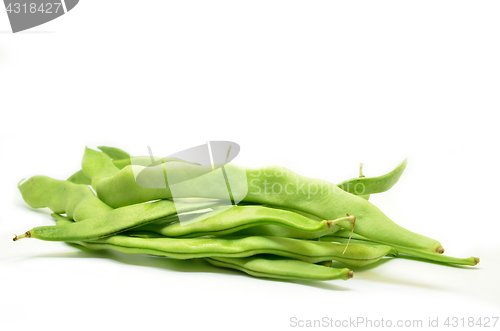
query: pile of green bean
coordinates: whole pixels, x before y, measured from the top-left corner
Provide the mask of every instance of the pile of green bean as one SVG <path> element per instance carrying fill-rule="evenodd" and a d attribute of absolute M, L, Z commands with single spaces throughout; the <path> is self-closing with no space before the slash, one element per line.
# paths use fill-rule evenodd
<path fill-rule="evenodd" d="M 361 267 L 378 261 L 385 257 L 411 257 L 426 261 L 454 265 L 477 265 L 479 258 L 458 258 L 442 255 L 444 249 L 438 241 L 406 230 L 392 221 L 368 200 L 370 195 L 387 191 L 398 181 L 406 166 L 406 159 L 389 173 L 378 177 L 364 177 L 361 166 L 359 176 L 336 185 L 326 181 L 302 177 L 283 167 L 249 168 L 229 163 L 221 167 L 212 168 L 174 158 L 133 157 L 119 148 L 100 146 L 99 151 L 86 148 L 82 163 L 82 169 L 66 180 L 58 180 L 43 176 L 35 176 L 17 185 L 24 200 L 32 208 L 50 208 L 57 225 L 36 227 L 19 236 L 15 236 L 14 241 L 24 238 L 35 238 L 48 241 L 62 241 L 81 249 L 102 250 L 107 249 L 129 254 L 144 254 L 176 259 L 204 259 L 212 265 L 239 270 L 253 276 L 280 279 L 331 280 L 353 278 L 352 269 L 332 267 L 332 260 L 351 267 Z M 221 168 L 232 181 L 221 186 L 217 184 Z M 268 189 L 277 187 L 281 190 Z"/>

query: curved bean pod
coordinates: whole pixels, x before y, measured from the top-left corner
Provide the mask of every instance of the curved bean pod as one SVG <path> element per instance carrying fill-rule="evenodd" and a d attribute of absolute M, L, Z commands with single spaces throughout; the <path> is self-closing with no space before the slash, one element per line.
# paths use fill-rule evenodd
<path fill-rule="evenodd" d="M 355 216 L 348 216 L 334 220 L 324 220 L 319 222 L 293 212 L 260 206 L 234 206 L 222 212 L 215 210 L 216 214 L 211 216 L 204 214 L 199 219 L 195 219 L 188 222 L 176 222 L 174 223 L 170 220 L 152 223 L 142 227 L 139 230 L 156 232 L 168 237 L 197 237 L 209 235 L 215 235 L 219 236 L 231 234 L 237 231 L 265 224 L 273 224 L 282 227 L 286 227 L 292 230 L 296 230 L 299 235 L 305 232 L 311 239 L 320 237 L 334 232 L 340 229 L 339 225 L 343 222 L 354 222 Z"/>
<path fill-rule="evenodd" d="M 230 163 L 223 167 L 229 178 L 233 179 L 230 183 L 230 188 L 233 193 L 242 197 L 245 201 L 291 208 L 315 215 L 323 219 L 337 219 L 347 214 L 356 216 L 357 223 L 355 233 L 386 243 L 435 252 L 442 249 L 441 244 L 436 240 L 414 233 L 399 226 L 392 221 L 376 207 L 368 201 L 344 191 L 335 185 L 326 181 L 302 177 L 283 167 L 276 166 L 259 168 L 246 168 Z M 208 172 L 203 167 L 173 162 L 156 167 L 147 169 L 141 186 L 138 185 L 134 176 L 134 171 L 146 171 L 146 169 L 135 166 L 127 166 L 112 177 L 104 178 L 98 182 L 96 187 L 98 195 L 102 200 L 112 206 L 117 207 L 157 199 L 166 199 L 172 197 L 171 187 L 172 183 L 183 183 L 176 186 L 176 197 L 200 197 L 225 199 L 229 187 L 217 184 L 222 176 L 219 170 Z M 280 188 L 279 193 L 269 189 L 273 187 Z M 168 177 L 168 183 L 163 176 L 165 172 Z M 165 187 L 160 187 L 158 183 L 164 183 Z M 243 177 L 237 175 L 243 173 Z"/>
<path fill-rule="evenodd" d="M 153 161 L 148 157 L 134 157 L 129 159 L 112 160 L 113 165 L 120 170 L 121 169 L 128 165 L 135 164 L 142 164 L 146 166 Z M 92 180 L 83 170 L 79 170 L 68 178 L 67 180 L 76 184 L 92 185 Z M 164 158 L 164 162 L 185 162 L 185 161 L 175 158 Z M 158 157 L 153 160 L 158 161 Z"/>
<path fill-rule="evenodd" d="M 459 265 L 466 265 L 473 266 L 477 265 L 480 261 L 480 259 L 476 257 L 464 258 L 457 258 L 444 255 L 437 253 L 428 252 L 395 245 L 390 245 L 398 255 L 401 254 L 411 256 L 428 260 L 436 262 Z M 325 237 L 318 239 L 322 241 L 341 242 L 346 242 L 350 232 L 344 231 L 341 230 L 331 236 Z M 378 243 L 359 235 L 353 235 L 352 238 L 353 238 L 352 242 L 360 244 L 364 243 L 368 243 L 371 245 Z"/>
<path fill-rule="evenodd" d="M 349 193 L 357 195 L 367 195 L 379 193 L 387 191 L 391 188 L 396 184 L 403 173 L 407 165 L 407 159 L 405 159 L 394 169 L 390 172 L 384 175 L 376 177 L 365 177 L 361 175 L 359 178 L 355 178 L 345 181 L 341 183 L 337 184 L 338 187 Z"/>
<path fill-rule="evenodd" d="M 131 155 L 127 152 L 121 149 L 115 147 L 101 146 L 96 147 L 102 152 L 109 156 L 111 159 L 115 160 L 130 159 Z"/>
<path fill-rule="evenodd" d="M 92 181 L 85 173 L 83 170 L 79 170 L 68 178 L 67 181 L 71 182 L 75 184 L 91 185 Z"/>
<path fill-rule="evenodd" d="M 110 249 L 129 254 L 145 254 L 168 257 L 178 259 L 186 259 L 212 257 L 247 257 L 260 254 L 270 254 L 313 263 L 335 260 L 353 266 L 362 266 L 374 262 L 387 255 L 393 248 L 382 245 L 366 245 L 350 244 L 343 255 L 346 245 L 340 243 L 311 241 L 288 238 L 272 237 L 262 237 L 258 236 L 239 238 L 144 238 L 121 235 L 114 235 L 106 238 L 89 241 L 77 242 L 87 248 L 96 249 Z"/>
<path fill-rule="evenodd" d="M 179 213 L 205 208 L 214 204 L 214 202 L 200 203 L 201 204 L 191 203 L 183 204 L 165 200 L 155 202 L 138 204 L 119 208 L 86 220 L 85 222 L 76 222 L 72 224 L 64 226 L 43 226 L 34 228 L 28 231 L 23 235 L 14 237 L 14 241 L 24 238 L 34 238 L 49 241 L 80 241 L 91 240 L 105 237 L 141 226 L 151 222 L 158 221 Z"/>
<path fill-rule="evenodd" d="M 292 279 L 313 280 L 318 281 L 340 279 L 346 280 L 353 277 L 353 272 L 346 268 L 341 269 L 309 263 L 297 260 L 283 258 L 270 255 L 264 256 L 257 256 L 245 258 L 233 258 L 215 257 L 205 258 L 206 261 L 215 266 L 226 268 L 235 269 L 246 273 L 252 276 L 262 278 L 285 279 Z M 96 247 L 89 248 L 78 243 L 66 243 L 71 246 L 86 251 L 90 251 Z"/>
<path fill-rule="evenodd" d="M 166 163 L 167 162 L 178 162 L 191 164 L 196 165 L 198 164 L 194 163 L 188 162 L 178 158 L 170 157 L 158 158 L 160 157 L 153 157 L 153 158 L 146 156 L 136 156 L 138 157 L 133 157 L 128 159 L 114 160 L 113 159 L 113 163 L 117 168 L 122 169 L 127 166 L 132 165 L 137 165 L 148 166 L 152 163 L 156 162 L 160 162 L 160 160 Z"/>
<path fill-rule="evenodd" d="M 82 161 L 82 168 L 84 172 L 87 176 L 91 178 L 91 183 L 94 190 L 98 181 L 103 178 L 110 177 L 118 173 L 120 169 L 117 168 L 113 163 L 110 157 L 104 153 L 90 149 L 86 147 L 84 155 Z"/>
<path fill-rule="evenodd" d="M 328 280 L 341 279 L 346 280 L 353 277 L 353 272 L 347 268 L 341 269 L 332 268 L 291 259 L 264 257 L 260 257 L 237 258 L 231 258 L 217 257 L 205 258 L 206 261 L 215 266 L 239 270 L 252 276 L 263 278 L 286 279 L 319 280 Z"/>
<path fill-rule="evenodd" d="M 290 238 L 307 239 L 312 240 L 328 234 L 323 234 L 307 232 L 287 227 L 270 224 L 265 224 L 261 225 L 258 225 L 235 232 L 233 235 L 238 236 L 273 236 Z M 240 206 L 261 206 L 263 207 L 289 211 L 303 216 L 311 220 L 318 222 L 322 221 L 319 217 L 300 211 L 289 208 L 276 206 L 265 204 L 256 204 L 243 202 Z M 335 225 L 331 227 L 333 233 L 341 229 L 333 228 L 339 226 Z M 344 224 L 345 227 L 348 224 Z"/>
<path fill-rule="evenodd" d="M 172 157 L 163 157 L 165 158 L 146 156 L 132 156 L 128 153 L 116 147 L 98 146 L 101 151 L 106 154 L 113 160 L 113 164 L 120 169 L 122 169 L 126 166 L 134 164 L 135 165 L 139 165 L 148 166 L 155 162 L 162 160 L 164 162 L 183 162 L 193 164 L 198 164 L 196 163 L 188 162 L 178 158 Z"/>
<path fill-rule="evenodd" d="M 73 224 L 74 222 L 73 220 L 67 217 L 54 213 L 51 214 L 52 218 L 56 221 L 56 226 L 63 226 Z"/>
<path fill-rule="evenodd" d="M 88 186 L 75 184 L 67 181 L 53 179 L 45 176 L 34 176 L 18 186 L 24 200 L 31 208 L 42 208 L 47 207 L 57 214 L 65 214 L 76 221 L 81 221 L 113 210 L 113 208 L 107 205 L 96 197 L 92 191 Z"/>
<path fill-rule="evenodd" d="M 318 238 L 328 234 L 321 233 L 307 232 L 287 227 L 276 225 L 268 224 L 259 225 L 238 231 L 232 234 L 238 236 L 272 236 L 290 238 L 306 239 L 310 240 Z"/>

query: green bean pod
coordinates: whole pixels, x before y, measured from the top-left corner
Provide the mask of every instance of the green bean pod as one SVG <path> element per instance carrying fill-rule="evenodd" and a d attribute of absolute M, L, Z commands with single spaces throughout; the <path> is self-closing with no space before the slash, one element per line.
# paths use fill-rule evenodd
<path fill-rule="evenodd" d="M 61 226 L 70 225 L 74 223 L 75 222 L 71 219 L 67 217 L 54 213 L 51 214 L 52 218 L 56 221 L 56 226 Z"/>
<path fill-rule="evenodd" d="M 139 156 L 132 156 L 128 153 L 116 147 L 98 146 L 101 151 L 109 156 L 113 161 L 114 165 L 120 169 L 122 169 L 126 166 L 134 164 L 135 165 L 139 165 L 148 166 L 155 162 L 160 162 L 160 160 L 163 162 L 182 162 L 192 164 L 198 164 L 196 163 L 188 162 L 178 158 L 172 157 L 165 157 Z"/>
<path fill-rule="evenodd" d="M 101 146 L 97 146 L 101 151 L 111 159 L 113 159 L 113 163 L 116 167 L 116 163 L 121 164 L 120 161 L 123 159 L 129 160 L 131 156 L 126 152 L 118 148 L 113 147 Z M 92 180 L 83 170 L 79 170 L 67 179 L 67 180 L 76 184 L 92 185 Z M 87 152 L 88 148 L 86 148 L 85 152 L 90 159 L 101 159 L 98 163 L 104 164 L 104 168 L 111 169 L 110 173 L 112 175 L 117 172 L 108 162 L 108 157 L 103 157 L 99 158 L 99 152 L 95 151 L 91 152 Z M 87 170 L 92 174 L 96 171 L 101 173 L 101 169 L 96 169 L 95 165 L 90 164 L 90 160 L 86 160 L 87 164 Z M 98 181 L 97 177 L 95 180 Z M 124 168 L 122 167 L 117 169 Z"/>
<path fill-rule="evenodd" d="M 90 177 L 87 176 L 83 170 L 80 170 L 76 172 L 66 180 L 75 184 L 91 185 L 92 181 Z"/>
<path fill-rule="evenodd" d="M 269 254 L 314 263 L 335 260 L 351 266 L 363 266 L 377 261 L 387 255 L 393 248 L 382 245 L 349 244 L 347 250 L 345 244 L 330 242 L 323 242 L 277 237 L 262 237 L 258 236 L 238 238 L 145 238 L 121 235 L 114 235 L 106 238 L 89 241 L 83 241 L 78 243 L 92 249 L 110 249 L 129 254 L 144 254 L 168 257 L 178 259 L 186 259 L 212 257 L 247 257 L 262 254 Z"/>
<path fill-rule="evenodd" d="M 133 164 L 142 164 L 146 165 L 152 162 L 150 157 L 135 157 L 134 158 L 128 159 L 112 160 L 113 165 L 119 170 L 124 168 L 125 166 Z M 92 185 L 92 180 L 83 170 L 79 170 L 69 177 L 67 180 L 76 184 Z M 183 162 L 182 160 L 175 158 L 165 158 L 164 162 L 170 162 L 174 161 L 179 162 Z M 156 157 L 155 160 L 159 160 Z"/>
<path fill-rule="evenodd" d="M 137 165 L 148 166 L 155 162 L 181 162 L 196 165 L 196 163 L 188 162 L 178 158 L 172 157 L 158 158 L 160 157 L 141 156 L 133 157 L 125 151 L 114 147 L 98 146 L 102 153 L 91 149 L 86 148 L 83 163 L 85 163 L 85 167 L 86 171 L 80 170 L 70 176 L 67 180 L 76 184 L 92 185 L 92 181 L 96 182 L 102 178 L 111 176 L 128 165 Z"/>
<path fill-rule="evenodd" d="M 131 155 L 127 152 L 123 150 L 116 147 L 100 146 L 97 148 L 107 155 L 112 159 L 115 160 L 130 159 Z"/>
<path fill-rule="evenodd" d="M 449 264 L 476 266 L 480 261 L 480 259 L 476 257 L 462 258 L 451 257 L 437 253 L 428 252 L 401 246 L 394 245 L 390 245 L 394 250 L 397 256 L 411 256 L 431 261 Z M 324 241 L 347 243 L 350 233 L 347 231 L 341 230 L 330 236 L 319 238 L 319 240 Z M 353 243 L 361 244 L 366 243 L 371 245 L 380 244 L 362 236 L 354 234 L 351 241 Z"/>
<path fill-rule="evenodd" d="M 412 232 L 401 227 L 392 221 L 376 207 L 368 201 L 344 191 L 335 185 L 326 181 L 302 177 L 285 168 L 276 166 L 257 168 L 246 168 L 231 163 L 224 166 L 224 171 L 231 180 L 225 185 L 220 185 L 221 169 L 210 171 L 203 167 L 174 162 L 170 162 L 157 167 L 147 168 L 135 166 L 127 166 L 111 177 L 101 179 L 97 184 L 96 189 L 99 197 L 111 206 L 117 207 L 157 199 L 167 199 L 172 197 L 172 185 L 175 185 L 175 198 L 184 197 L 227 198 L 228 190 L 245 201 L 291 208 L 312 214 L 323 219 L 337 219 L 347 214 L 356 216 L 356 233 L 381 242 L 435 252 L 443 249 L 438 241 Z M 134 173 L 144 173 L 141 179 L 141 185 L 137 184 Z M 165 172 L 169 180 L 165 181 Z"/>
<path fill-rule="evenodd" d="M 384 175 L 376 177 L 365 177 L 361 175 L 359 178 L 355 178 L 345 181 L 336 185 L 344 191 L 360 196 L 374 194 L 384 192 L 392 188 L 396 184 L 403 173 L 407 165 L 407 158 L 394 169 L 390 172 Z"/>
<path fill-rule="evenodd" d="M 214 205 L 214 202 L 200 203 L 175 203 L 172 201 L 162 200 L 150 203 L 143 203 L 116 209 L 85 220 L 85 222 L 77 222 L 63 226 L 43 226 L 34 228 L 28 231 L 24 235 L 14 237 L 14 241 L 24 238 L 34 238 L 47 241 L 80 241 L 91 240 L 105 237 L 141 226 L 146 224 L 164 219 L 176 214 L 205 208 Z"/>
<path fill-rule="evenodd" d="M 353 277 L 353 272 L 346 268 L 341 269 L 328 266 L 314 264 L 292 259 L 283 259 L 285 258 L 269 255 L 263 255 L 244 258 L 212 257 L 204 259 L 214 266 L 238 270 L 246 273 L 252 276 L 261 278 L 284 279 L 293 279 L 321 281 L 341 279 L 346 280 Z M 67 242 L 67 244 L 75 248 L 88 252 L 93 250 L 78 243 Z"/>
<path fill-rule="evenodd" d="M 18 186 L 24 200 L 31 208 L 42 208 L 47 207 L 57 214 L 65 214 L 76 221 L 81 221 L 113 210 L 113 208 L 107 205 L 96 197 L 92 191 L 88 186 L 75 184 L 67 181 L 53 179 L 45 176 L 34 176 Z"/>
<path fill-rule="evenodd" d="M 115 166 L 112 161 L 110 157 L 104 153 L 90 149 L 86 147 L 84 155 L 82 161 L 82 168 L 84 172 L 91 180 L 92 187 L 95 189 L 97 183 L 100 179 L 110 177 L 118 173 L 120 169 Z"/>
<path fill-rule="evenodd" d="M 338 269 L 291 259 L 287 259 L 276 257 L 264 256 L 256 256 L 245 258 L 237 258 L 217 257 L 205 258 L 206 261 L 215 266 L 239 270 L 252 276 L 262 278 L 285 279 L 295 279 L 321 281 L 339 279 L 347 280 L 353 277 L 353 272 L 346 268 L 342 269 Z"/>
<path fill-rule="evenodd" d="M 122 169 L 127 166 L 132 165 L 148 166 L 152 163 L 159 162 L 178 162 L 191 164 L 196 165 L 196 163 L 191 163 L 178 158 L 170 157 L 166 157 L 162 158 L 158 157 L 154 157 L 152 158 L 148 156 L 138 156 L 127 159 L 113 160 L 113 163 L 117 168 Z"/>
<path fill-rule="evenodd" d="M 211 216 L 210 213 L 199 216 L 186 222 L 172 222 L 172 220 L 165 220 L 161 222 L 155 222 L 144 226 L 137 230 L 156 232 L 168 237 L 197 237 L 209 235 L 224 236 L 245 229 L 254 227 L 265 224 L 271 224 L 286 228 L 291 232 L 293 237 L 312 239 L 333 233 L 341 228 L 337 225 L 343 223 L 354 222 L 355 216 L 348 216 L 334 220 L 324 220 L 319 222 L 293 212 L 260 206 L 233 206 L 228 209 L 221 212 L 216 209 Z"/>

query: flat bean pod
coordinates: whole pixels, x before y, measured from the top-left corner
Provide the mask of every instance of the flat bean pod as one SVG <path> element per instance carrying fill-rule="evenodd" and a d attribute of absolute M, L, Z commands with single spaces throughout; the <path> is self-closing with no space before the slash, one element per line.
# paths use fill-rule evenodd
<path fill-rule="evenodd" d="M 346 280 L 353 277 L 353 272 L 346 268 L 342 269 L 338 269 L 291 259 L 277 258 L 266 256 L 255 256 L 257 257 L 239 258 L 213 257 L 204 259 L 215 266 L 239 270 L 252 276 L 263 278 L 284 279 L 321 280 L 328 280 L 341 279 Z"/>
<path fill-rule="evenodd" d="M 100 179 L 110 177 L 118 173 L 120 169 L 115 166 L 112 161 L 110 157 L 104 153 L 90 149 L 86 147 L 84 155 L 82 161 L 82 168 L 85 174 L 91 179 L 92 187 L 95 189 L 97 183 Z"/>
<path fill-rule="evenodd" d="M 112 159 L 115 160 L 130 159 L 131 155 L 127 152 L 123 150 L 116 147 L 100 146 L 97 148 L 107 155 Z"/>
<path fill-rule="evenodd" d="M 116 147 L 98 146 L 101 151 L 109 156 L 113 161 L 114 165 L 120 169 L 122 169 L 126 166 L 134 164 L 135 165 L 139 165 L 148 166 L 156 162 L 183 162 L 193 164 L 198 164 L 196 163 L 188 162 L 178 158 L 172 157 L 166 157 L 140 156 L 132 156 L 128 153 Z"/>
<path fill-rule="evenodd" d="M 188 162 L 178 158 L 170 157 L 166 157 L 162 158 L 158 157 L 153 157 L 153 158 L 146 156 L 136 156 L 138 157 L 133 157 L 129 159 L 113 160 L 113 163 L 117 168 L 122 169 L 125 167 L 133 164 L 134 165 L 148 166 L 153 163 L 158 162 L 178 162 L 191 164 L 196 165 L 195 163 Z"/>
<path fill-rule="evenodd" d="M 288 238 L 272 237 L 258 237 L 260 236 L 236 238 L 142 238 L 117 234 L 106 238 L 91 241 L 77 242 L 87 248 L 96 249 L 110 249 L 129 254 L 145 254 L 168 257 L 178 259 L 186 259 L 212 257 L 247 257 L 262 254 L 270 254 L 313 263 L 335 260 L 353 266 L 362 266 L 375 262 L 387 255 L 393 248 L 382 245 L 364 245 L 350 244 L 345 251 L 346 245 L 340 243 L 311 241 Z"/>
<path fill-rule="evenodd" d="M 298 230 L 293 228 L 270 224 L 264 224 L 262 225 L 258 225 L 235 232 L 233 235 L 238 236 L 272 236 L 292 238 L 309 239 L 309 240 L 317 238 L 327 234 L 314 233 Z M 289 211 L 293 213 L 298 214 L 311 220 L 318 222 L 323 221 L 319 217 L 300 211 L 285 207 L 281 207 L 265 204 L 263 205 L 244 202 L 240 206 L 263 206 L 263 207 Z M 337 225 L 333 225 L 331 229 L 333 233 L 340 230 Z"/>
<path fill-rule="evenodd" d="M 205 258 L 205 260 L 214 266 L 238 270 L 246 273 L 252 276 L 261 278 L 284 279 L 294 279 L 320 281 L 340 279 L 346 280 L 353 277 L 353 272 L 346 268 L 333 268 L 330 266 L 319 265 L 292 259 L 287 259 L 280 257 L 269 255 L 262 255 L 243 258 L 238 258 L 216 257 Z M 87 247 L 77 243 L 68 242 L 67 244 L 75 248 L 88 252 L 93 250 Z"/>
<path fill-rule="evenodd" d="M 391 188 L 396 184 L 403 173 L 407 165 L 407 158 L 397 166 L 397 167 L 390 172 L 384 175 L 376 177 L 362 177 L 350 179 L 336 185 L 343 190 L 352 194 L 359 195 L 367 195 L 379 193 L 387 191 Z"/>
<path fill-rule="evenodd" d="M 65 214 L 76 221 L 80 221 L 112 211 L 114 209 L 97 198 L 88 186 L 76 184 L 66 181 L 53 179 L 45 176 L 34 176 L 18 186 L 24 200 L 31 208 L 42 208 L 47 207 L 57 214 Z"/>
<path fill-rule="evenodd" d="M 92 185 L 92 177 L 96 183 L 99 179 L 113 175 L 119 170 L 129 165 L 137 165 L 148 166 L 155 162 L 182 162 L 192 164 L 197 164 L 173 157 L 167 157 L 163 158 L 146 156 L 141 156 L 133 157 L 123 150 L 113 147 L 99 146 L 98 148 L 103 152 L 101 153 L 87 148 L 85 153 L 84 160 L 86 164 L 87 172 L 82 169 L 70 176 L 67 180 L 76 184 Z M 111 161 L 113 165 L 109 162 Z"/>
<path fill-rule="evenodd" d="M 205 214 L 200 217 L 184 223 L 168 220 L 161 222 L 151 223 L 138 229 L 142 230 L 156 232 L 168 237 L 197 237 L 209 235 L 214 235 L 219 236 L 231 234 L 237 231 L 265 224 L 271 224 L 295 230 L 298 236 L 304 233 L 311 239 L 316 238 L 333 233 L 340 229 L 341 222 L 352 223 L 356 220 L 354 216 L 348 216 L 334 220 L 324 220 L 319 222 L 293 212 L 260 206 L 233 206 L 228 209 L 221 212 L 216 210 L 214 215 Z"/>
<path fill-rule="evenodd" d="M 98 147 L 103 153 L 107 155 L 112 159 L 120 160 L 123 159 L 130 159 L 130 154 L 116 147 L 98 146 Z M 92 185 L 92 179 L 81 169 L 69 177 L 67 180 L 76 184 Z"/>
<path fill-rule="evenodd" d="M 52 218 L 56 221 L 56 226 L 63 226 L 73 224 L 74 222 L 73 220 L 67 217 L 54 213 L 51 214 Z"/>
<path fill-rule="evenodd" d="M 444 255 L 437 253 L 428 252 L 401 246 L 395 245 L 390 245 L 398 255 L 402 254 L 432 261 L 450 264 L 476 266 L 480 261 L 480 259 L 476 257 L 462 258 L 457 258 Z M 318 239 L 322 241 L 341 242 L 347 242 L 350 232 L 341 230 L 340 231 L 330 236 L 326 236 Z M 367 243 L 372 245 L 377 243 L 369 239 L 359 235 L 354 234 L 352 237 L 354 240 L 350 241 L 358 244 Z"/>
<path fill-rule="evenodd" d="M 87 176 L 83 170 L 80 170 L 76 172 L 66 180 L 75 184 L 91 185 L 92 181 L 90 177 Z"/>
<path fill-rule="evenodd" d="M 43 226 L 34 228 L 26 232 L 23 236 L 15 236 L 14 241 L 24 238 L 34 238 L 49 241 L 78 241 L 91 240 L 105 237 L 128 230 L 153 222 L 164 219 L 176 214 L 193 210 L 202 209 L 215 204 L 214 202 L 200 203 L 176 203 L 166 200 L 162 200 L 154 202 L 138 204 L 119 208 L 103 214 L 88 219 L 84 222 L 78 222 L 63 226 Z"/>
<path fill-rule="evenodd" d="M 295 229 L 278 225 L 268 224 L 262 224 L 235 232 L 233 235 L 238 236 L 273 236 L 289 238 L 307 239 L 309 240 L 316 239 L 325 235 L 329 235 L 326 233 L 320 233 L 308 232 Z"/>

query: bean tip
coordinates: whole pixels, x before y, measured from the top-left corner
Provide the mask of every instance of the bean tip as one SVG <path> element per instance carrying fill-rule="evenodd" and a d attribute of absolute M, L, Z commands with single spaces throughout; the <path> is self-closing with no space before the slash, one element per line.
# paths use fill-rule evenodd
<path fill-rule="evenodd" d="M 352 270 L 348 270 L 347 276 L 347 280 L 348 279 L 354 278 L 353 277 L 354 274 Z"/>
<path fill-rule="evenodd" d="M 480 261 L 480 258 L 476 257 L 474 257 L 474 262 L 475 264 L 473 265 L 477 265 Z"/>
<path fill-rule="evenodd" d="M 441 245 L 439 248 L 437 248 L 436 252 L 439 254 L 443 254 L 445 250 L 444 249 Z"/>
<path fill-rule="evenodd" d="M 27 231 L 27 232 L 19 236 L 15 235 L 15 238 L 14 236 L 13 241 L 16 241 L 20 239 L 26 238 L 30 238 L 31 236 L 31 235 L 30 231 Z"/>

